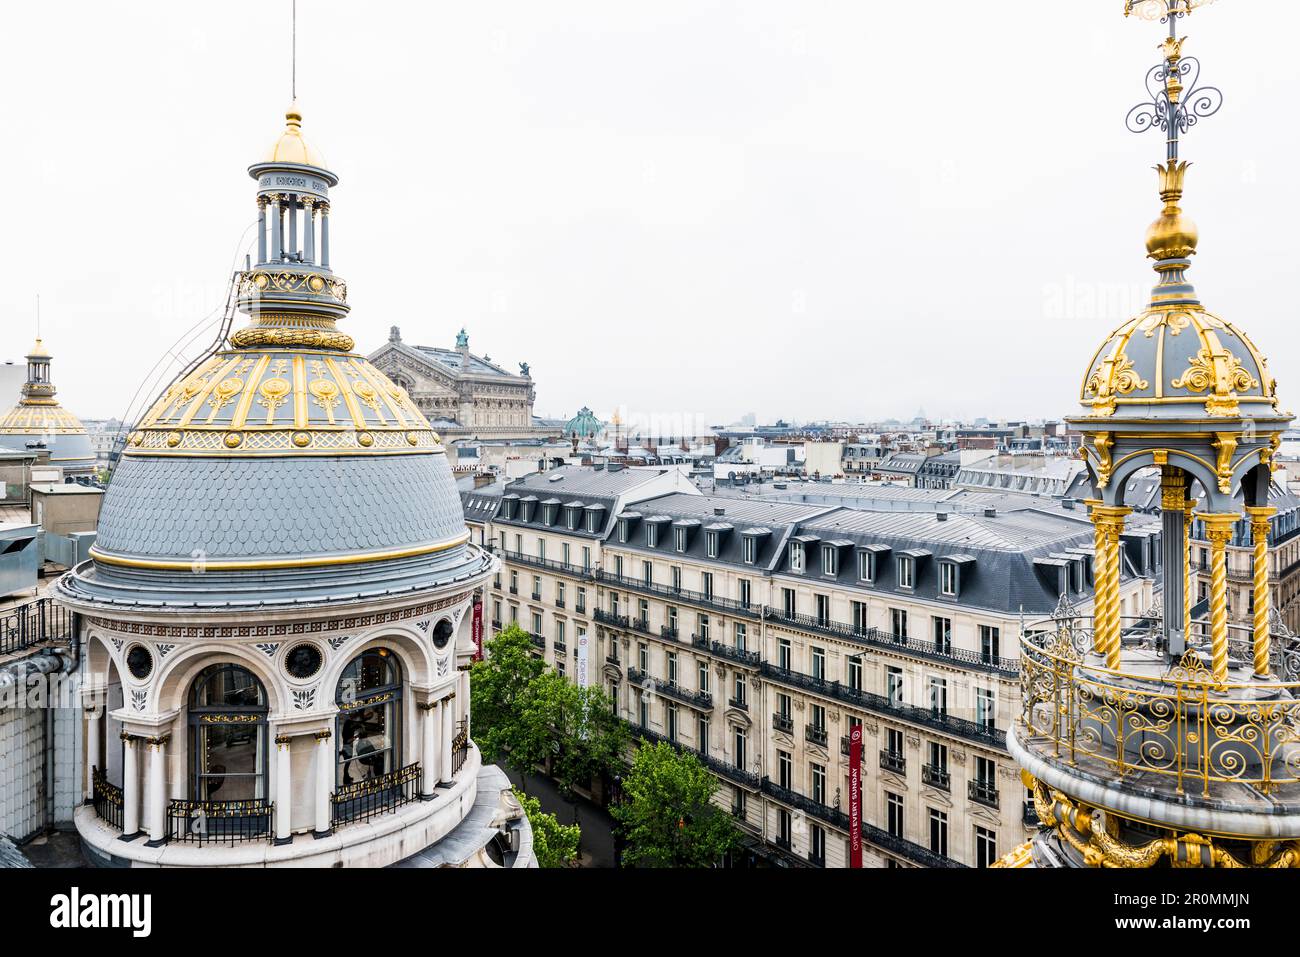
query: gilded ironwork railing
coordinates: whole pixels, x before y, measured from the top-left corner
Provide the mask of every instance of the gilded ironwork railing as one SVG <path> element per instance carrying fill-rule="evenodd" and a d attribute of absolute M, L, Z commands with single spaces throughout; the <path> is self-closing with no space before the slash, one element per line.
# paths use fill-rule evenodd
<path fill-rule="evenodd" d="M 106 771 L 94 766 L 92 773 L 93 806 L 97 816 L 114 828 L 121 830 L 123 826 L 123 792 L 121 787 L 112 784 L 108 781 Z"/>
<path fill-rule="evenodd" d="M 337 826 L 358 821 L 368 821 L 375 815 L 387 812 L 417 799 L 421 778 L 421 765 L 417 762 L 388 773 L 340 787 L 331 794 L 332 826 Z"/>
<path fill-rule="evenodd" d="M 271 840 L 274 804 L 262 799 L 247 800 L 205 801 L 171 800 L 167 808 L 167 836 L 169 841 L 200 844 L 234 844 L 248 841 Z"/>
<path fill-rule="evenodd" d="M 1144 773 L 1169 777 L 1180 795 L 1195 790 L 1208 797 L 1212 783 L 1246 784 L 1266 793 L 1280 785 L 1300 783 L 1300 645 L 1279 625 L 1274 634 L 1272 661 L 1275 680 L 1246 679 L 1216 683 L 1195 645 L 1173 665 L 1159 647 L 1161 628 L 1159 618 L 1127 619 L 1123 623 L 1124 670 L 1107 669 L 1093 649 L 1092 618 L 1056 617 L 1039 628 L 1025 630 L 1021 640 L 1022 710 L 1016 722 L 1024 744 L 1037 750 L 1050 749 L 1051 756 L 1074 765 L 1081 760 L 1100 761 L 1120 774 Z M 1248 631 L 1230 643 L 1244 674 L 1249 675 L 1250 647 Z"/>

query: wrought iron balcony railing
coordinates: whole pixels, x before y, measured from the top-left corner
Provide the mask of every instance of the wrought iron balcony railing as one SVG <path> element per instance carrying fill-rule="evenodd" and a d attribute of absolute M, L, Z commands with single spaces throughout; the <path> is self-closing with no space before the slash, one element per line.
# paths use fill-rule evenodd
<path fill-rule="evenodd" d="M 592 578 L 591 572 L 579 566 L 557 561 L 545 559 L 515 551 L 507 550 L 499 553 L 505 560 L 535 568 L 542 569 L 588 580 Z"/>
<path fill-rule="evenodd" d="M 752 618 L 759 618 L 762 612 L 762 606 L 721 597 L 717 595 L 675 588 L 615 574 L 599 569 L 595 576 L 597 580 L 627 590 L 652 595 L 676 602 L 723 611 Z"/>
<path fill-rule="evenodd" d="M 1032 800 L 1025 800 L 1023 804 L 1022 819 L 1025 826 L 1031 828 L 1036 828 L 1040 826 L 1040 822 L 1035 805 Z"/>
<path fill-rule="evenodd" d="M 879 759 L 880 767 L 885 770 L 900 774 L 904 774 L 906 769 L 906 758 L 902 753 L 889 750 L 890 749 L 882 749 L 879 753 Z"/>
<path fill-rule="evenodd" d="M 167 808 L 167 840 L 181 843 L 233 845 L 237 843 L 261 840 L 269 841 L 273 835 L 273 803 L 260 799 L 249 800 L 203 801 L 171 800 Z"/>
<path fill-rule="evenodd" d="M 340 787 L 330 795 L 332 827 L 367 820 L 377 815 L 387 812 L 417 799 L 421 777 L 420 763 L 414 763 L 391 772 Z M 453 761 L 456 744 L 453 740 Z"/>
<path fill-rule="evenodd" d="M 873 627 L 857 627 L 825 618 L 788 612 L 784 609 L 767 606 L 764 617 L 785 625 L 803 630 L 832 636 L 855 643 L 893 651 L 924 659 L 1015 677 L 1019 672 L 1018 659 L 1001 657 L 968 650 L 937 647 L 933 642 L 927 642 L 896 635 Z"/>
<path fill-rule="evenodd" d="M 779 712 L 774 712 L 772 718 L 773 726 L 775 730 L 792 733 L 794 726 L 793 717 Z"/>
<path fill-rule="evenodd" d="M 924 725 L 954 736 L 997 748 L 1005 748 L 1005 733 L 988 724 L 971 721 L 953 716 L 941 710 L 908 705 L 890 698 L 846 686 L 837 681 L 827 681 L 764 662 L 760 665 L 762 673 L 772 680 L 819 694 L 873 712 Z"/>
<path fill-rule="evenodd" d="M 710 645 L 710 650 L 716 655 L 752 667 L 757 667 L 760 662 L 760 656 L 758 652 L 735 647 L 713 639 Z"/>
<path fill-rule="evenodd" d="M 0 654 L 8 654 L 24 650 L 36 644 L 49 640 L 70 639 L 72 626 L 72 612 L 47 597 L 36 599 L 13 608 L 0 615 Z"/>
<path fill-rule="evenodd" d="M 861 826 L 861 832 L 864 839 L 895 854 L 927 867 L 942 868 L 961 868 L 965 865 L 922 846 L 863 822 Z M 766 794 L 847 833 L 849 826 L 848 813 L 814 800 L 764 778 L 762 788 Z"/>
<path fill-rule="evenodd" d="M 968 795 L 970 800 L 991 808 L 999 808 L 999 790 L 993 782 L 976 779 L 968 782 Z"/>
<path fill-rule="evenodd" d="M 941 790 L 950 791 L 950 773 L 946 767 L 936 765 L 924 764 L 921 770 L 921 778 L 923 783 Z"/>
<path fill-rule="evenodd" d="M 755 791 L 760 788 L 760 779 L 757 774 L 746 771 L 723 759 L 687 746 L 678 741 L 671 740 L 666 736 L 637 723 L 629 722 L 632 733 L 653 742 L 669 743 L 678 752 L 692 754 L 706 767 L 716 775 Z"/>
<path fill-rule="evenodd" d="M 805 737 L 808 742 L 823 746 L 827 744 L 828 738 L 828 734 L 825 728 L 808 725 L 805 729 Z"/>
<path fill-rule="evenodd" d="M 630 629 L 630 621 L 629 617 L 625 615 L 621 615 L 600 609 L 596 609 L 593 613 L 592 617 L 594 621 L 608 625 L 625 629 Z"/>

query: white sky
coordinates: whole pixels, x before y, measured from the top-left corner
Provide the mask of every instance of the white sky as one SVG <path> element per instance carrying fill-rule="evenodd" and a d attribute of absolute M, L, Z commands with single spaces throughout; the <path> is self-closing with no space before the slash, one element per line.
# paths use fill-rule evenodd
<path fill-rule="evenodd" d="M 530 362 L 540 414 L 570 414 L 580 406 L 726 422 L 753 411 L 761 420 L 933 416 L 1043 417 L 1072 413 L 1084 364 L 1107 331 L 1141 303 L 1155 277 L 1144 260 L 1143 231 L 1160 209 L 1152 165 L 1163 157 L 1159 133 L 1128 134 L 1122 121 L 1141 96 L 1163 27 L 1124 19 L 1121 0 L 871 2 L 648 0 L 388 4 L 299 0 L 299 88 L 305 133 L 343 180 L 333 195 L 332 258 L 354 305 L 345 327 L 369 353 L 399 324 L 407 342 L 450 346 L 464 324 L 473 350 L 507 366 Z M 119 416 L 154 363 L 184 330 L 222 302 L 233 253 L 256 212 L 247 169 L 279 134 L 289 96 L 289 0 L 231 0 L 218 4 L 66 2 L 7 7 L 0 71 L 0 182 L 6 187 L 0 231 L 0 358 L 18 359 L 31 343 L 37 291 L 61 399 L 82 417 Z M 1221 0 L 1184 22 L 1206 82 L 1224 89 L 1224 109 L 1189 133 L 1182 153 L 1193 162 L 1184 207 L 1202 229 L 1192 278 L 1208 308 L 1244 327 L 1268 356 L 1288 407 L 1300 380 L 1295 297 L 1277 297 L 1294 273 L 1296 124 L 1288 122 L 1298 69 L 1278 39 L 1297 35 L 1300 6 L 1273 0 Z"/>

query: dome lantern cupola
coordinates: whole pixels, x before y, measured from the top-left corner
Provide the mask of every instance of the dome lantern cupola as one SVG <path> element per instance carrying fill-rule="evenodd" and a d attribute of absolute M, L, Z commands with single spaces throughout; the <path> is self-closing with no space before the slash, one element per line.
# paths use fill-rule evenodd
<path fill-rule="evenodd" d="M 46 447 L 49 451 L 50 464 L 61 467 L 66 475 L 90 476 L 95 470 L 96 458 L 85 428 L 79 419 L 59 404 L 51 375 L 52 356 L 38 337 L 26 357 L 27 377 L 22 387 L 18 403 L 0 417 L 0 448 Z"/>
<path fill-rule="evenodd" d="M 1157 169 L 1162 210 L 1146 233 L 1146 250 L 1159 277 L 1146 308 L 1108 336 L 1085 369 L 1080 395 L 1083 413 L 1066 420 L 1084 437 L 1080 449 L 1092 484 L 1091 515 L 1094 526 L 1089 614 L 1082 614 L 1065 600 L 1048 621 L 1027 623 L 1021 634 L 1022 709 L 1007 737 L 1007 748 L 1022 766 L 1042 828 L 1031 844 L 1004 859 L 1006 866 L 1209 867 L 1300 867 L 1300 746 L 1293 731 L 1300 719 L 1300 643 L 1281 626 L 1271 597 L 1269 547 L 1274 510 L 1269 504 L 1274 454 L 1293 416 L 1282 411 L 1264 356 L 1240 328 L 1206 310 L 1186 275 L 1198 243 L 1198 229 L 1181 208 L 1188 163 L 1179 157 L 1180 134 L 1220 108 L 1219 90 L 1199 85 L 1200 63 L 1184 54 L 1178 24 L 1206 0 L 1127 0 L 1126 11 L 1167 25 L 1160 62 L 1146 73 L 1149 99 L 1130 111 L 1127 125 L 1136 132 L 1156 128 L 1165 134 L 1165 159 Z M 1155 603 L 1136 617 L 1121 599 L 1120 581 L 1129 559 L 1126 494 L 1140 470 L 1160 474 L 1160 584 Z M 1250 541 L 1250 628 L 1229 627 L 1227 547 L 1233 539 Z M 1194 583 L 1207 570 L 1209 594 L 1198 602 Z M 1194 564 L 1192 538 L 1206 542 Z"/>

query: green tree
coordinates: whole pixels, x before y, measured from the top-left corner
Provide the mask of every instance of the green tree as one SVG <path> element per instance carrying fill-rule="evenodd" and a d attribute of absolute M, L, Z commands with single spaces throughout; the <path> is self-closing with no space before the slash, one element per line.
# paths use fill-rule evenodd
<path fill-rule="evenodd" d="M 644 742 L 639 747 L 623 784 L 623 801 L 611 809 L 626 846 L 622 858 L 624 866 L 695 868 L 715 866 L 725 853 L 737 846 L 739 834 L 730 816 L 711 802 L 717 787 L 716 779 L 693 755 L 679 753 L 664 741 L 654 745 Z"/>
<path fill-rule="evenodd" d="M 538 800 L 516 789 L 514 793 L 522 805 L 531 827 L 533 838 L 533 851 L 540 867 L 553 868 L 573 866 L 577 859 L 580 836 L 579 825 L 561 825 L 554 814 L 543 812 Z"/>
<path fill-rule="evenodd" d="M 558 708 L 553 718 L 558 746 L 555 750 L 552 776 L 564 792 L 571 793 L 577 785 L 586 787 L 596 778 L 621 766 L 625 755 L 631 744 L 631 736 L 626 724 L 615 717 L 609 697 L 600 688 L 569 685 L 569 692 L 561 699 L 562 707 Z"/>
<path fill-rule="evenodd" d="M 522 776 L 530 772 L 550 758 L 557 758 L 563 749 L 566 729 L 570 727 L 576 707 L 576 687 L 552 669 L 547 669 L 528 683 L 516 700 L 514 719 L 511 723 L 507 743 L 509 749 L 506 759 L 509 765 Z"/>
<path fill-rule="evenodd" d="M 474 739 L 488 761 L 497 761 L 507 754 L 518 734 L 518 705 L 532 682 L 546 671 L 546 664 L 531 652 L 532 647 L 528 634 L 513 621 L 494 638 L 485 643 L 485 657 L 471 668 L 471 710 L 473 717 Z"/>

